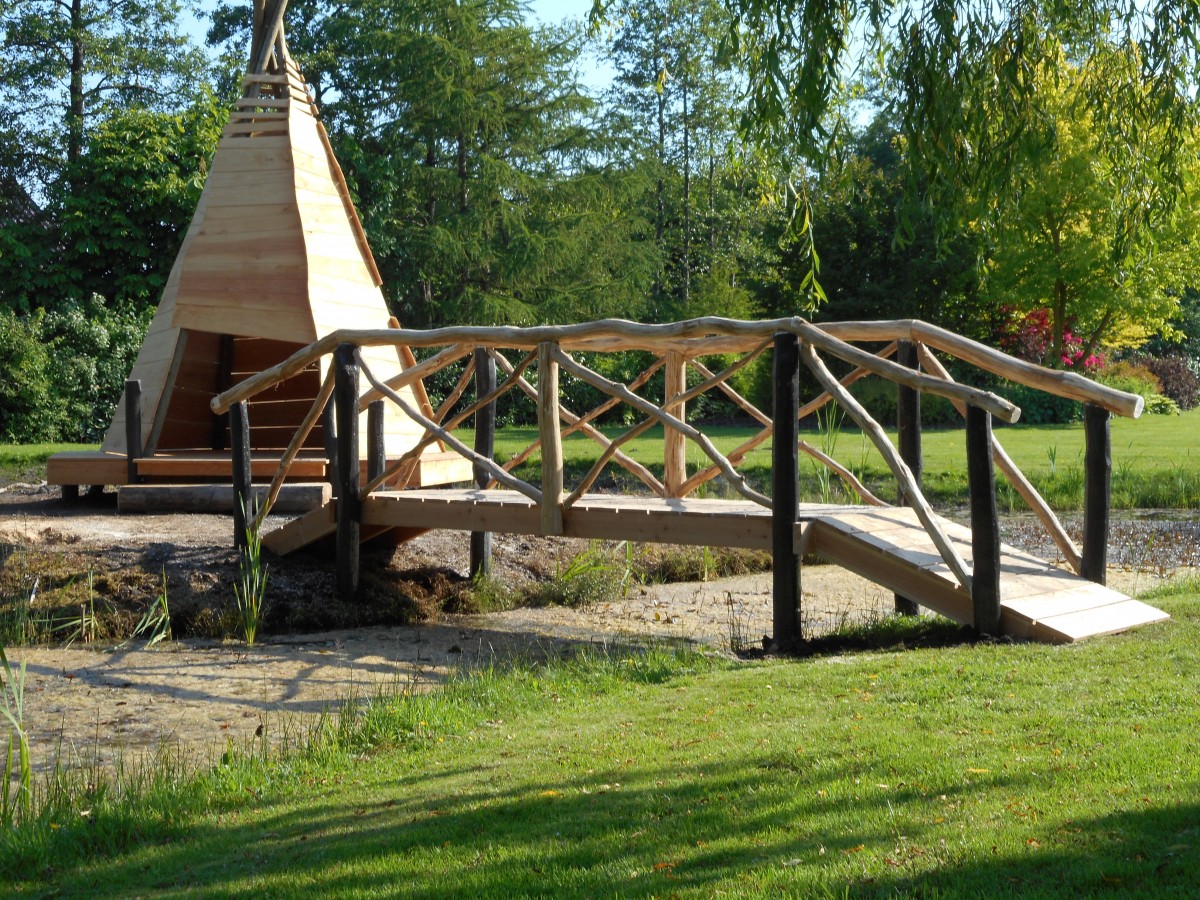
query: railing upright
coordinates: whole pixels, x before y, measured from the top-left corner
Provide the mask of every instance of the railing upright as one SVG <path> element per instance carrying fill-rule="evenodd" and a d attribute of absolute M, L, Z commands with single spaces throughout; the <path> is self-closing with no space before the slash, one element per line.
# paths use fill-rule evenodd
<path fill-rule="evenodd" d="M 1091 403 L 1084 405 L 1085 457 L 1084 511 L 1084 529 L 1081 559 L 1081 576 L 1101 585 L 1106 583 L 1107 551 L 1111 498 L 1111 413 Z"/>
<path fill-rule="evenodd" d="M 137 469 L 137 459 L 143 455 L 142 434 L 142 384 L 140 380 L 130 379 L 125 382 L 125 409 L 126 419 L 125 423 L 127 470 L 127 482 L 134 485 L 140 481 Z"/>
<path fill-rule="evenodd" d="M 374 480 L 383 474 L 386 466 L 386 454 L 384 429 L 385 415 L 385 400 L 375 400 L 368 405 L 368 456 L 367 477 L 369 482 Z"/>
<path fill-rule="evenodd" d="M 774 433 L 772 445 L 772 468 L 773 642 L 776 649 L 785 650 L 793 647 L 801 640 L 799 559 L 794 548 L 795 525 L 798 519 L 798 470 L 799 349 L 797 337 L 789 332 L 775 335 L 773 361 L 773 407 Z"/>
<path fill-rule="evenodd" d="M 359 580 L 361 518 L 362 506 L 359 491 L 360 470 L 359 457 L 359 370 L 355 345 L 347 343 L 338 346 L 334 354 L 335 380 L 334 390 L 337 442 L 336 558 L 338 595 L 344 600 L 351 600 L 357 592 Z"/>
<path fill-rule="evenodd" d="M 564 468 L 558 410 L 558 363 L 553 354 L 558 345 L 554 342 L 543 342 L 538 345 L 538 418 L 542 455 L 541 490 L 541 532 L 546 535 L 562 535 L 564 527 L 563 522 Z"/>
<path fill-rule="evenodd" d="M 915 388 L 900 384 L 897 388 L 897 424 L 898 446 L 900 457 L 910 469 L 917 486 L 922 485 L 923 464 L 921 422 L 921 394 Z M 906 340 L 897 341 L 896 361 L 910 369 L 919 370 L 918 348 L 914 342 Z M 921 611 L 917 601 L 899 594 L 894 594 L 894 610 L 903 615 L 917 615 Z M 899 503 L 904 504 L 904 493 L 898 487 Z"/>
<path fill-rule="evenodd" d="M 668 498 L 682 496 L 681 488 L 687 479 L 686 464 L 687 438 L 683 433 L 664 424 L 663 428 L 664 472 L 663 480 Z M 687 361 L 683 354 L 669 351 L 665 356 L 665 378 L 663 411 L 686 422 L 686 405 L 684 401 L 669 402 L 670 398 L 683 394 L 687 388 Z"/>
<path fill-rule="evenodd" d="M 496 416 L 496 401 L 492 400 L 475 413 L 474 451 L 478 454 L 489 459 L 494 459 Z M 472 578 L 490 575 L 492 567 L 492 532 L 470 532 L 470 573 Z M 484 398 L 496 389 L 496 360 L 483 346 L 474 350 L 476 394 L 477 398 Z M 479 489 L 485 489 L 491 479 L 491 473 L 477 462 L 473 468 L 474 481 Z"/>
<path fill-rule="evenodd" d="M 248 547 L 248 523 L 254 522 L 256 516 L 255 501 L 253 497 L 250 440 L 247 401 L 241 401 L 233 405 L 229 411 L 230 442 L 231 452 L 233 499 L 234 546 L 240 553 Z"/>
<path fill-rule="evenodd" d="M 973 563 L 970 586 L 975 628 L 980 634 L 999 635 L 1001 622 L 1000 587 L 1000 549 L 999 524 L 992 449 L 992 416 L 985 410 L 970 404 L 967 409 L 967 460 L 970 500 L 970 514 Z"/>

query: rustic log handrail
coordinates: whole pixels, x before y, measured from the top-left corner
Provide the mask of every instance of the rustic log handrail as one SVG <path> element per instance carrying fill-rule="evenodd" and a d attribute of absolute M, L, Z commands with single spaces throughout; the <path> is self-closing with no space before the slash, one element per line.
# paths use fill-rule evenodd
<path fill-rule="evenodd" d="M 461 343 L 468 352 L 478 346 L 534 350 L 540 343 L 553 342 L 563 350 L 589 350 L 599 343 L 609 350 L 668 350 L 673 339 L 691 339 L 693 343 L 680 353 L 692 356 L 728 352 L 734 347 L 747 351 L 777 333 L 791 333 L 829 354 L 898 383 L 983 408 L 1002 421 L 1015 422 L 1021 413 L 1018 407 L 992 393 L 919 374 L 847 343 L 799 317 L 754 322 L 708 317 L 663 325 L 649 325 L 618 320 L 605 320 L 581 325 L 518 327 L 502 326 L 469 326 L 427 330 L 391 329 L 338 330 L 301 349 L 283 362 L 246 379 L 213 399 L 211 406 L 214 412 L 222 415 L 232 403 L 246 399 L 293 376 L 343 343 L 352 343 L 361 347 L 405 344 L 416 348 Z M 728 350 L 720 338 L 732 338 Z M 1126 398 L 1135 396 L 1104 389 Z"/>
<path fill-rule="evenodd" d="M 993 436 L 991 442 L 993 459 L 996 466 L 1035 514 L 1071 567 L 1078 574 L 1082 574 L 1080 551 L 1067 534 L 1061 523 L 1040 494 L 1020 471 L 998 440 Z M 917 353 L 923 367 L 940 377 L 951 380 L 951 376 L 934 354 L 924 344 L 916 344 Z M 966 420 L 967 406 L 954 402 L 955 410 Z"/>
<path fill-rule="evenodd" d="M 354 364 L 369 385 L 352 400 L 360 411 L 384 397 L 424 431 L 414 446 L 388 465 L 372 467 L 367 485 L 352 499 L 360 501 L 386 483 L 406 485 L 424 450 L 435 441 L 474 463 L 480 485 L 499 484 L 523 494 L 539 506 L 543 533 L 562 534 L 565 512 L 578 502 L 612 458 L 630 470 L 658 496 L 683 497 L 718 474 L 739 494 L 770 510 L 774 501 L 751 487 L 736 467 L 749 452 L 776 434 L 778 423 L 727 384 L 731 375 L 757 358 L 767 346 L 794 339 L 800 361 L 815 374 L 823 392 L 795 411 L 798 419 L 832 401 L 841 405 L 878 450 L 955 580 L 972 593 L 974 575 L 944 532 L 921 491 L 920 481 L 880 427 L 850 395 L 847 385 L 874 373 L 912 391 L 944 396 L 963 414 L 974 410 L 1006 422 L 1016 421 L 1021 411 L 1002 397 L 954 381 L 929 348 L 934 347 L 1008 379 L 1087 402 L 1089 409 L 1135 416 L 1141 412 L 1140 398 L 1094 384 L 1070 373 L 1051 372 L 921 322 L 812 324 L 796 317 L 756 322 L 704 317 L 660 326 L 614 320 L 565 326 L 444 328 L 427 331 L 400 329 L 337 331 L 300 350 L 281 363 L 247 379 L 213 399 L 211 406 L 218 413 L 306 370 L 336 349 L 344 367 L 348 348 L 354 349 Z M 515 387 L 536 404 L 539 423 L 537 440 L 503 466 L 454 437 L 453 430 Z M 693 398 L 717 388 L 764 428 L 727 455 L 722 454 L 702 431 L 687 422 L 686 406 Z M 989 433 L 990 456 L 1039 517 L 1075 571 L 1088 568 L 1059 522 Z M 651 351 L 656 360 L 628 384 L 612 381 L 576 359 L 572 352 Z M 564 484 L 562 438 L 575 431 L 582 431 L 603 447 L 599 458 L 573 490 Z M 312 408 L 286 451 L 254 525 L 260 526 L 299 450 L 327 402 L 334 380 L 325 378 Z M 655 424 L 664 425 L 663 481 L 619 448 Z M 452 416 L 468 386 L 480 352 L 492 356 L 508 373 L 504 381 Z M 562 405 L 558 389 L 559 370 L 608 394 L 610 398 L 579 416 Z M 363 364 L 359 348 L 392 344 L 408 364 L 401 374 L 382 382 Z M 474 353 L 455 385 L 435 412 L 420 380 Z M 846 468 L 826 454 L 797 439 L 792 450 L 803 452 L 829 468 L 868 504 L 885 505 Z M 640 411 L 646 418 L 612 440 L 590 423 L 619 403 Z M 511 471 L 540 446 L 542 455 L 540 486 L 518 479 Z M 697 443 L 713 463 L 688 477 L 684 440 Z M 667 371 L 664 395 L 653 402 L 636 393 L 664 365 Z M 739 358 L 716 375 L 697 358 L 736 352 Z M 854 368 L 838 382 L 817 352 L 849 362 Z M 873 354 L 844 340 L 889 342 Z M 504 347 L 524 350 L 524 358 L 515 366 L 500 352 Z M 912 347 L 907 365 L 887 359 L 901 346 Z M 440 348 L 424 361 L 415 361 L 410 347 Z M 522 375 L 535 360 L 539 371 L 536 386 Z M 688 367 L 703 376 L 701 383 L 687 389 Z"/>
<path fill-rule="evenodd" d="M 918 518 L 957 580 L 967 591 L 971 592 L 971 576 L 964 561 L 939 524 L 908 468 L 881 428 L 836 380 L 817 356 L 811 345 L 803 343 L 800 350 L 801 359 L 810 369 L 824 388 L 831 393 L 846 412 L 872 441 L 892 471 Z"/>
<path fill-rule="evenodd" d="M 927 345 L 1008 380 L 1083 403 L 1090 403 L 1115 414 L 1132 418 L 1140 416 L 1144 408 L 1144 398 L 1099 384 L 1076 373 L 1053 370 L 1022 360 L 944 329 L 919 320 L 821 323 L 818 327 L 830 335 L 846 341 L 874 341 L 907 340 Z"/>

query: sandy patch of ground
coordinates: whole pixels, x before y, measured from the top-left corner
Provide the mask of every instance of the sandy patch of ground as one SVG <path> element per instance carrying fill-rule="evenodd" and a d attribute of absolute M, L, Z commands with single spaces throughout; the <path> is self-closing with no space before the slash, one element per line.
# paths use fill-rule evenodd
<path fill-rule="evenodd" d="M 258 646 L 195 639 L 146 648 L 137 641 L 124 647 L 12 648 L 9 660 L 26 663 L 26 724 L 36 765 L 45 769 L 56 758 L 110 764 L 118 753 L 127 757 L 155 749 L 165 739 L 201 763 L 228 746 L 262 733 L 272 741 L 351 696 L 438 683 L 457 672 L 521 655 L 543 657 L 583 644 L 629 643 L 658 638 L 700 643 L 727 651 L 732 640 L 753 647 L 772 629 L 769 573 L 708 582 L 633 587 L 622 600 L 585 609 L 527 608 L 485 615 L 456 615 L 419 625 L 266 636 Z M 198 577 L 232 555 L 232 525 L 228 516 L 194 515 L 120 516 L 110 502 L 81 507 L 66 506 L 44 488 L 0 494 L 0 542 L 42 543 L 144 565 L 176 566 Z M 891 593 L 834 566 L 806 566 L 801 573 L 806 623 L 825 626 L 888 614 L 894 605 Z M 561 542 L 497 536 L 496 558 L 499 578 L 530 578 L 530 567 L 578 549 Z M 466 535 L 433 531 L 407 546 L 397 565 L 437 565 L 464 573 L 468 564 Z M 1161 575 L 1113 569 L 1110 584 L 1128 592 L 1147 588 Z M 329 575 L 318 572 L 312 579 L 290 585 L 293 592 L 328 590 Z M 274 563 L 282 582 L 287 561 Z"/>

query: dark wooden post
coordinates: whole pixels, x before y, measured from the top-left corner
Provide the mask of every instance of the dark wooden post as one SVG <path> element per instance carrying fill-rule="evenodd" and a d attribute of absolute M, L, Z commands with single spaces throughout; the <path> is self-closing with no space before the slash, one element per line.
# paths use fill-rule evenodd
<path fill-rule="evenodd" d="M 1084 529 L 1081 562 L 1081 574 L 1085 578 L 1102 585 L 1106 583 L 1107 553 L 1111 496 L 1111 440 L 1110 429 L 1111 413 L 1093 404 L 1084 404 L 1085 448 Z"/>
<path fill-rule="evenodd" d="M 336 402 L 332 393 L 321 413 L 322 430 L 327 466 L 327 479 L 331 486 L 332 496 L 336 498 L 338 490 L 337 465 L 337 434 L 335 410 Z"/>
<path fill-rule="evenodd" d="M 1000 548 L 999 525 L 992 450 L 992 418 L 990 413 L 972 405 L 967 410 L 967 453 L 973 557 L 972 596 L 975 630 L 982 634 L 999 635 L 1001 631 L 1000 582 Z"/>
<path fill-rule="evenodd" d="M 367 473 L 368 481 L 372 481 L 384 472 L 386 465 L 386 456 L 384 430 L 384 423 L 385 409 L 384 401 L 380 399 L 372 402 L 368 405 L 368 458 Z"/>
<path fill-rule="evenodd" d="M 229 411 L 229 423 L 232 469 L 233 498 L 234 542 L 236 549 L 243 550 L 248 546 L 247 526 L 256 516 L 256 505 L 253 497 L 248 409 L 248 404 L 243 401 L 234 404 Z"/>
<path fill-rule="evenodd" d="M 921 400 L 919 390 L 903 385 L 898 385 L 897 402 L 897 426 L 899 454 L 912 473 L 917 485 L 921 485 L 923 470 L 921 423 Z M 898 342 L 897 363 L 915 370 L 919 367 L 916 345 L 911 341 L 903 340 Z M 901 615 L 919 615 L 920 607 L 916 601 L 899 594 L 894 594 L 894 610 Z M 897 501 L 903 505 L 905 499 L 902 491 Z"/>
<path fill-rule="evenodd" d="M 773 410 L 774 432 L 772 446 L 772 487 L 773 511 L 772 515 L 773 591 L 773 641 L 776 648 L 786 650 L 795 647 L 801 638 L 799 559 L 795 553 L 793 536 L 798 515 L 798 469 L 799 347 L 796 335 L 782 332 L 774 337 L 773 370 Z"/>
<path fill-rule="evenodd" d="M 351 600 L 357 592 L 359 579 L 361 517 L 361 502 L 359 496 L 360 467 L 359 460 L 359 372 L 355 346 L 351 344 L 340 344 L 334 353 L 337 448 L 336 550 L 337 590 L 342 600 Z"/>
<path fill-rule="evenodd" d="M 127 453 L 127 483 L 134 484 L 139 482 L 136 460 L 141 457 L 143 452 L 142 439 L 142 386 L 140 380 L 130 379 L 125 382 L 125 430 Z"/>
<path fill-rule="evenodd" d="M 493 460 L 496 418 L 496 402 L 494 400 L 475 413 L 474 451 L 489 459 Z M 470 543 L 470 574 L 472 578 L 491 575 L 492 567 L 492 534 L 488 532 L 471 532 Z M 492 392 L 496 386 L 496 362 L 486 348 L 478 348 L 474 351 L 476 394 L 477 398 L 481 398 Z M 479 489 L 485 488 L 491 477 L 478 463 L 474 467 L 474 480 Z"/>

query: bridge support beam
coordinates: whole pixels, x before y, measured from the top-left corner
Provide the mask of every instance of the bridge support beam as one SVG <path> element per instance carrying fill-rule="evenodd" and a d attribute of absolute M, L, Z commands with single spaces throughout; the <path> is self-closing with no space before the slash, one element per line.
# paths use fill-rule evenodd
<path fill-rule="evenodd" d="M 1084 405 L 1085 455 L 1084 515 L 1084 529 L 1081 559 L 1081 576 L 1101 585 L 1106 584 L 1107 552 L 1111 498 L 1111 413 L 1091 403 Z"/>
<path fill-rule="evenodd" d="M 999 524 L 993 461 L 992 418 L 989 412 L 972 405 L 967 408 L 967 451 L 973 567 L 971 581 L 974 627 L 979 634 L 999 635 L 1001 631 Z"/>
<path fill-rule="evenodd" d="M 899 455 L 909 468 L 917 485 L 921 485 L 923 469 L 921 422 L 921 394 L 916 389 L 903 385 L 897 385 L 897 432 Z M 897 343 L 896 361 L 900 364 L 915 370 L 919 369 L 918 353 L 916 343 L 906 340 L 902 340 Z M 920 606 L 916 601 L 900 594 L 894 594 L 894 609 L 898 614 L 914 616 L 920 613 Z M 900 491 L 899 502 L 904 504 L 904 493 Z"/>
<path fill-rule="evenodd" d="M 773 643 L 776 650 L 787 650 L 796 646 L 802 638 L 800 623 L 800 560 L 794 550 L 793 535 L 798 516 L 798 473 L 799 345 L 794 334 L 784 333 L 775 335 L 773 361 L 773 409 L 774 431 L 772 446 L 772 488 L 773 618 Z"/>
<path fill-rule="evenodd" d="M 494 459 L 494 446 L 496 419 L 496 402 L 494 400 L 475 413 L 474 451 L 489 459 Z M 489 576 L 492 570 L 492 533 L 472 531 L 470 535 L 470 574 L 472 578 Z M 496 361 L 485 347 L 474 350 L 476 398 L 483 398 L 496 388 Z M 488 472 L 481 465 L 475 464 L 473 473 L 476 486 L 481 490 L 485 489 L 490 479 Z"/>
<path fill-rule="evenodd" d="M 337 448 L 336 550 L 337 593 L 344 600 L 351 600 L 358 591 L 360 565 L 361 503 L 359 495 L 360 468 L 359 463 L 359 369 L 356 357 L 356 347 L 351 344 L 340 344 L 334 354 L 335 380 L 334 388 Z"/>

